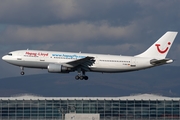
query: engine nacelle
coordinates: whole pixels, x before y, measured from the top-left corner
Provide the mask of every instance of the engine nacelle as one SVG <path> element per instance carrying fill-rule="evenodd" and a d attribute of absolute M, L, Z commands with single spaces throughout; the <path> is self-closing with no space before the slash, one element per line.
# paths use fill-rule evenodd
<path fill-rule="evenodd" d="M 49 64 L 48 67 L 48 72 L 53 73 L 69 73 L 70 72 L 70 68 L 64 66 L 60 64 Z"/>

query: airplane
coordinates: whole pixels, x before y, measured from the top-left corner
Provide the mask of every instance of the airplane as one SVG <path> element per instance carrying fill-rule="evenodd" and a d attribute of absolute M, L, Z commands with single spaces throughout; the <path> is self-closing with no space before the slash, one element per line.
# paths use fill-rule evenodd
<path fill-rule="evenodd" d="M 47 69 L 49 73 L 67 73 L 77 71 L 78 73 L 75 77 L 76 80 L 88 80 L 88 76 L 86 76 L 85 72 L 91 72 L 112 73 L 128 72 L 133 71 L 140 70 L 157 66 L 172 63 L 173 61 L 172 59 L 168 58 L 166 58 L 166 56 L 169 51 L 178 32 L 170 31 L 168 31 L 151 46 L 144 52 L 140 54 L 133 56 L 110 55 L 100 54 L 81 53 L 81 52 L 77 53 L 71 52 L 47 51 L 35 50 L 21 50 L 13 51 L 6 55 L 2 57 L 3 60 L 13 65 L 18 66 L 21 68 L 21 75 L 25 75 L 24 68 L 34 68 Z"/>

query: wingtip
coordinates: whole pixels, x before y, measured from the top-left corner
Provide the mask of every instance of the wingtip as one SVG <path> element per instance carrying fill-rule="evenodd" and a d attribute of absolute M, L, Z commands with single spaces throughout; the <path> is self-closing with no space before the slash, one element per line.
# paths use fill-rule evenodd
<path fill-rule="evenodd" d="M 167 31 L 167 33 L 178 33 L 178 31 Z"/>

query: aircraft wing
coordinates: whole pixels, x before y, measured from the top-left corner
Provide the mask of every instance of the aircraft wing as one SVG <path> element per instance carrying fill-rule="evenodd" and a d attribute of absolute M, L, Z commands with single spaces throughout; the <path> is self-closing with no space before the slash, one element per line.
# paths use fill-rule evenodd
<path fill-rule="evenodd" d="M 80 68 L 86 71 L 89 71 L 89 66 L 93 65 L 94 61 L 95 63 L 94 57 L 91 57 L 87 56 L 87 57 L 80 59 L 69 62 L 68 62 L 62 65 L 69 66 L 72 68 L 76 69 Z"/>
<path fill-rule="evenodd" d="M 159 59 L 161 60 L 154 59 L 150 60 L 150 63 L 153 65 L 159 65 L 171 63 L 173 62 L 173 60 L 169 58 L 164 58 L 166 59 Z"/>

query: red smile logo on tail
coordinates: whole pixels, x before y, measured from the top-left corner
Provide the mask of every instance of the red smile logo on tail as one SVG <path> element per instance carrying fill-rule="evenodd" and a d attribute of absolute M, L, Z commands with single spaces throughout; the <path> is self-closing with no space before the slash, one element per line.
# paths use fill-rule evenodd
<path fill-rule="evenodd" d="M 163 54 L 164 53 L 168 51 L 169 47 L 168 46 L 165 50 L 161 50 L 160 48 L 160 44 L 155 44 L 155 45 L 157 48 L 158 52 Z M 168 45 L 171 45 L 171 42 L 168 42 Z"/>

